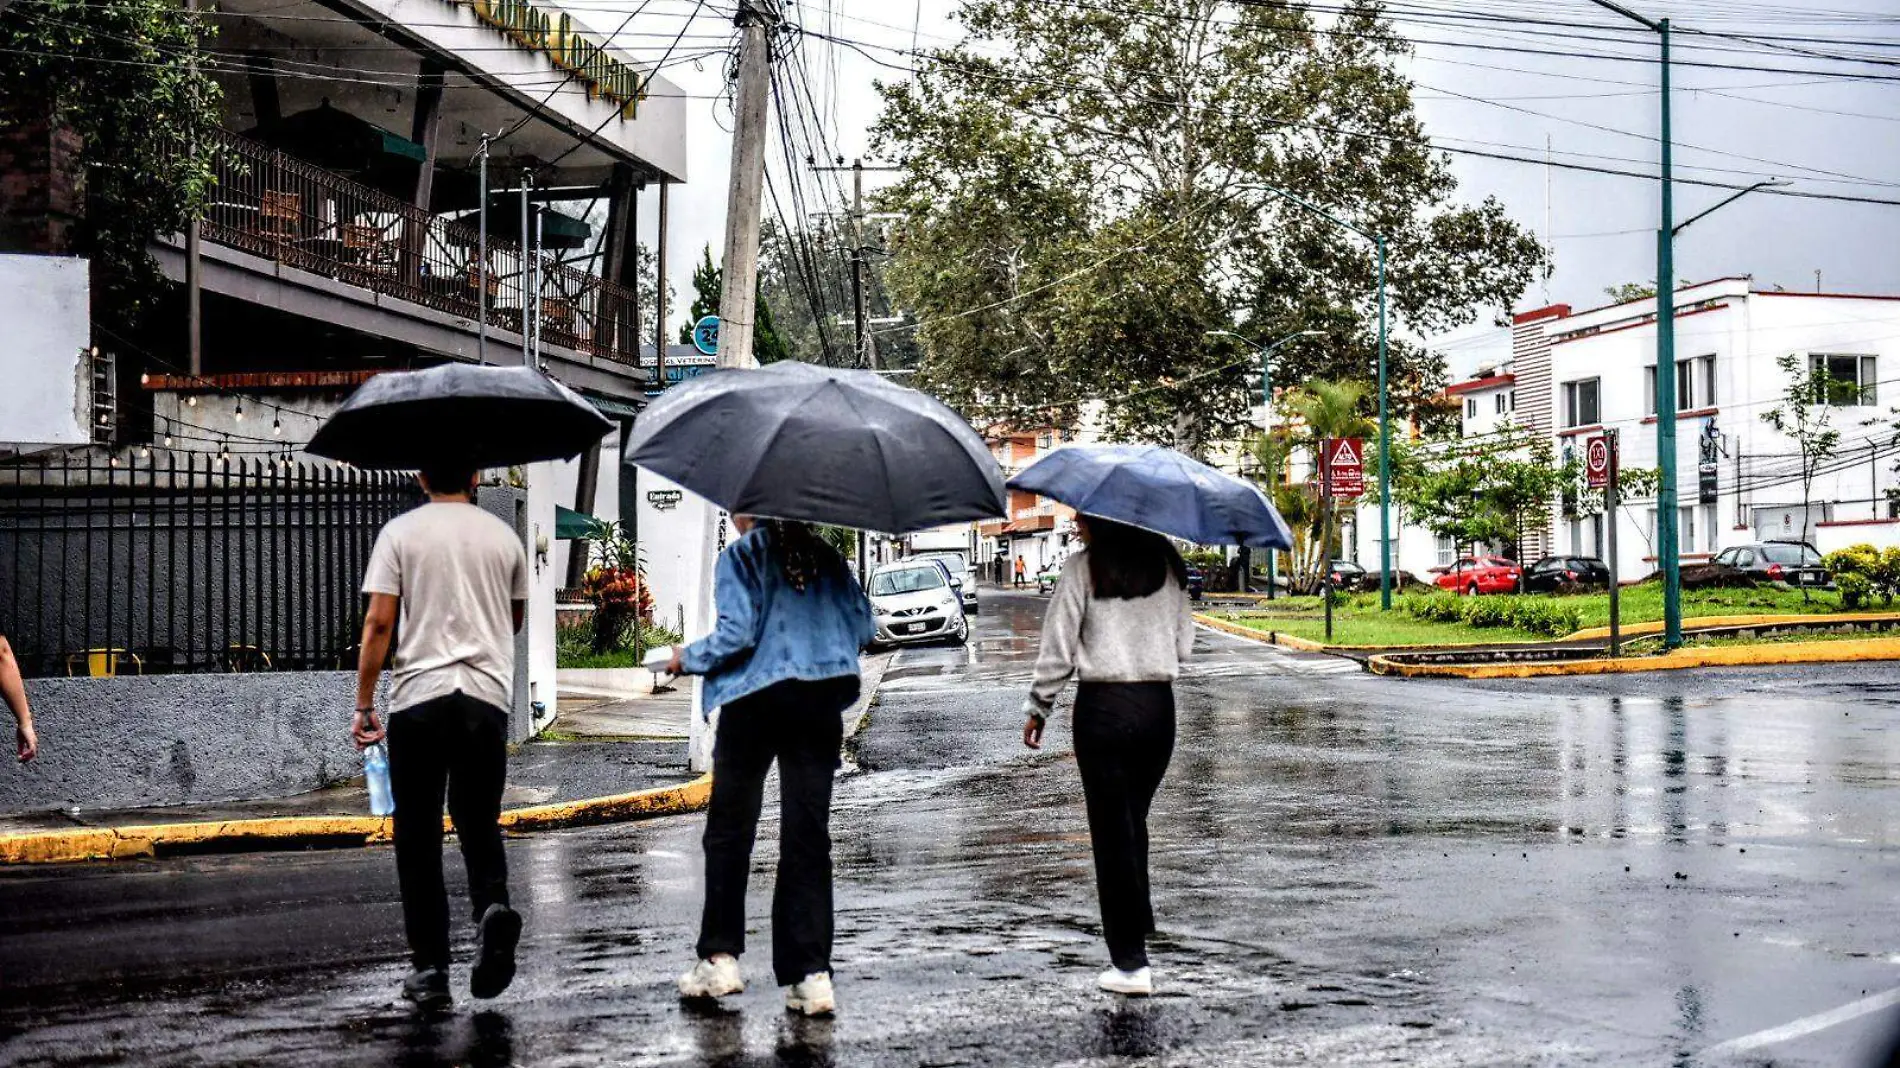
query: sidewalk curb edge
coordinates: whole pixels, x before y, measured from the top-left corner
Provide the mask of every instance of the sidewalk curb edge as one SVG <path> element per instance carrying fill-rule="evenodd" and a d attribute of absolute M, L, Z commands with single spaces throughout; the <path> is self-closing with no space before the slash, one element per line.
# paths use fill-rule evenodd
<path fill-rule="evenodd" d="M 1760 666 L 1900 660 L 1900 638 L 1868 639 L 1680 650 L 1658 656 L 1605 658 L 1560 662 L 1501 664 L 1405 664 L 1384 656 L 1372 656 L 1366 663 L 1373 674 L 1413 678 L 1493 679 L 1620 674 L 1731 666 Z"/>
<path fill-rule="evenodd" d="M 290 849 L 316 844 L 337 847 L 364 846 L 390 839 L 391 821 L 383 816 L 303 816 L 44 831 L 0 835 L 0 865 L 44 864 L 154 857 L 161 848 L 215 851 Z M 520 832 L 636 820 L 703 810 L 710 798 L 711 778 L 707 775 L 686 783 L 614 795 L 510 809 L 500 814 L 502 829 Z"/>

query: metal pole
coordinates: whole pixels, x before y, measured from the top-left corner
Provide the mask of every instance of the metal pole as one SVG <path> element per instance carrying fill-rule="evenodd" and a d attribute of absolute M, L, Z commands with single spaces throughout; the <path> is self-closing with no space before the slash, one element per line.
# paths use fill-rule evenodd
<path fill-rule="evenodd" d="M 479 158 L 478 284 L 477 288 L 478 318 L 478 363 L 485 366 L 488 322 L 486 301 L 489 276 L 488 251 L 488 184 L 489 136 L 483 135 Z"/>
<path fill-rule="evenodd" d="M 1270 349 L 1263 349 L 1261 355 L 1261 385 L 1263 414 L 1271 412 L 1270 366 Z M 1270 547 L 1265 549 L 1267 576 L 1267 597 L 1270 601 L 1276 598 L 1276 551 Z M 1270 469 L 1266 472 L 1269 501 L 1273 501 L 1277 484 L 1277 470 Z M 1272 456 L 1271 433 L 1271 415 L 1266 414 L 1263 420 L 1263 428 L 1268 440 L 1268 455 Z M 1243 567 L 1243 592 L 1248 578 Z"/>
<path fill-rule="evenodd" d="M 532 329 L 529 307 L 529 260 L 531 245 L 528 173 L 524 171 L 521 178 L 520 199 L 520 255 L 518 259 L 518 287 L 519 295 L 522 362 L 524 366 L 533 366 L 530 337 Z"/>
<path fill-rule="evenodd" d="M 667 280 L 668 183 L 662 180 L 658 184 L 656 280 L 656 304 L 655 327 L 656 351 L 654 386 L 658 391 L 666 388 L 666 348 L 668 343 L 667 324 Z M 637 241 L 632 251 L 637 255 Z M 638 343 L 636 338 L 635 346 L 636 352 Z"/>
<path fill-rule="evenodd" d="M 1375 237 L 1378 265 L 1378 307 L 1379 329 L 1377 373 L 1379 394 L 1381 569 L 1381 610 L 1390 610 L 1392 603 L 1390 508 L 1390 432 L 1387 375 L 1387 307 L 1386 280 L 1386 240 L 1382 237 Z"/>
<path fill-rule="evenodd" d="M 1618 546 L 1617 534 L 1619 499 L 1620 443 L 1618 430 L 1610 429 L 1605 432 L 1607 452 L 1607 479 L 1605 489 L 1605 503 L 1607 548 L 1606 552 L 1609 574 L 1609 600 L 1610 656 L 1614 657 L 1620 654 L 1620 608 Z"/>
<path fill-rule="evenodd" d="M 1664 579 L 1664 648 L 1673 649 L 1682 645 L 1680 556 L 1677 507 L 1676 402 L 1673 242 L 1674 238 L 1670 68 L 1670 23 L 1664 18 L 1655 25 L 1661 41 L 1661 71 L 1660 162 L 1661 192 L 1657 274 L 1657 444 L 1660 485 L 1658 497 L 1658 548 Z"/>
<path fill-rule="evenodd" d="M 1330 483 L 1330 466 L 1328 455 L 1327 439 L 1319 438 L 1319 456 L 1321 524 L 1320 531 L 1321 592 L 1323 605 L 1325 643 L 1330 645 L 1333 640 L 1333 607 L 1332 603 L 1330 525 L 1332 509 L 1332 487 Z"/>

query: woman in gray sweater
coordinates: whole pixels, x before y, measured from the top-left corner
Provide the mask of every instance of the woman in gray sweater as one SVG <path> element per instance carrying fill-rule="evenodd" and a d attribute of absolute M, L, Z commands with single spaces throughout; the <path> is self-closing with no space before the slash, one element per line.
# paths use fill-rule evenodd
<path fill-rule="evenodd" d="M 1139 997 L 1153 993 L 1145 939 L 1155 931 L 1149 891 L 1147 813 L 1171 758 L 1175 734 L 1173 683 L 1192 648 L 1193 626 L 1184 561 L 1166 537 L 1097 517 L 1078 516 L 1078 530 L 1087 548 L 1066 562 L 1044 619 L 1042 642 L 1031 693 L 1025 704 L 1024 744 L 1039 750 L 1047 716 L 1068 679 L 1078 679 L 1074 713 L 1074 749 L 1084 788 L 1105 937 L 1113 964 L 1097 982 L 1110 992 Z"/>

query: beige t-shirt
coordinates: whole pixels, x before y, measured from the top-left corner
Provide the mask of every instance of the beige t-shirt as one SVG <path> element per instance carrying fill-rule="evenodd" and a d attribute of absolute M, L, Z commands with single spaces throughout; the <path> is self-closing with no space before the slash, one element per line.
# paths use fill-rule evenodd
<path fill-rule="evenodd" d="M 362 591 L 400 597 L 399 639 L 391 667 L 390 706 L 394 712 L 459 691 L 505 710 L 511 706 L 515 645 L 511 603 L 528 599 L 528 576 L 524 547 L 514 531 L 501 520 L 471 503 L 430 503 L 392 519 L 379 534 L 371 554 Z"/>

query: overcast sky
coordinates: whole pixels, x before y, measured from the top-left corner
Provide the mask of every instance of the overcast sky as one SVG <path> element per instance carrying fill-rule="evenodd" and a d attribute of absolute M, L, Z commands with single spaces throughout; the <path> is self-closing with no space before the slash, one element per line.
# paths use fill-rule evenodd
<path fill-rule="evenodd" d="M 1788 190 L 1900 200 L 1900 19 L 1891 0 L 1793 0 L 1785 4 L 1732 0 L 1716 7 L 1658 0 L 1629 0 L 1648 14 L 1676 18 L 1681 28 L 1780 35 L 1783 51 L 1769 52 L 1734 40 L 1678 34 L 1674 132 L 1678 177 L 1745 185 L 1771 177 L 1789 181 Z M 1577 32 L 1525 22 L 1532 35 L 1506 35 L 1484 23 L 1399 21 L 1396 29 L 1421 44 L 1408 66 L 1427 133 L 1440 145 L 1543 159 L 1548 143 L 1553 161 L 1654 174 L 1659 112 L 1654 65 L 1491 50 L 1474 45 L 1654 57 L 1654 34 L 1631 34 L 1625 43 L 1579 42 Z M 1828 291 L 1900 294 L 1900 207 L 1753 194 L 1686 230 L 1677 244 L 1677 275 L 1690 281 L 1743 274 L 1791 289 Z M 1602 304 L 1604 286 L 1654 277 L 1657 182 L 1454 154 L 1451 165 L 1466 200 L 1496 194 L 1520 223 L 1551 240 L 1557 264 L 1547 297 L 1580 308 Z M 861 157 L 880 102 L 872 82 L 902 78 L 903 49 L 940 47 L 962 38 L 953 0 L 801 0 L 788 8 L 788 18 L 820 33 L 862 42 L 872 58 L 807 37 L 804 61 L 833 152 Z M 724 223 L 731 125 L 722 57 L 668 69 L 688 99 L 690 180 L 673 191 L 670 271 L 684 303 L 691 266 L 709 241 L 718 255 Z M 1618 17 L 1584 0 L 1503 0 L 1482 10 L 1547 20 L 1615 25 Z M 716 0 L 699 8 L 676 55 L 713 48 L 731 29 L 731 0 Z M 676 33 L 698 0 L 650 0 L 630 29 Z M 1726 191 L 1678 184 L 1678 222 L 1729 195 Z M 589 20 L 610 29 L 624 17 L 627 0 L 584 0 Z M 1795 48 L 1880 56 L 1893 65 L 1845 64 L 1802 55 Z M 1452 344 L 1454 371 L 1461 373 L 1482 345 Z M 1442 0 L 1407 0 L 1408 10 L 1474 11 Z M 1789 41 L 1792 37 L 1892 41 L 1895 47 Z M 767 172 L 783 184 L 785 164 L 774 151 Z M 1534 284 L 1521 306 L 1544 304 L 1544 286 Z M 1691 68 L 1684 61 L 1739 69 Z"/>

